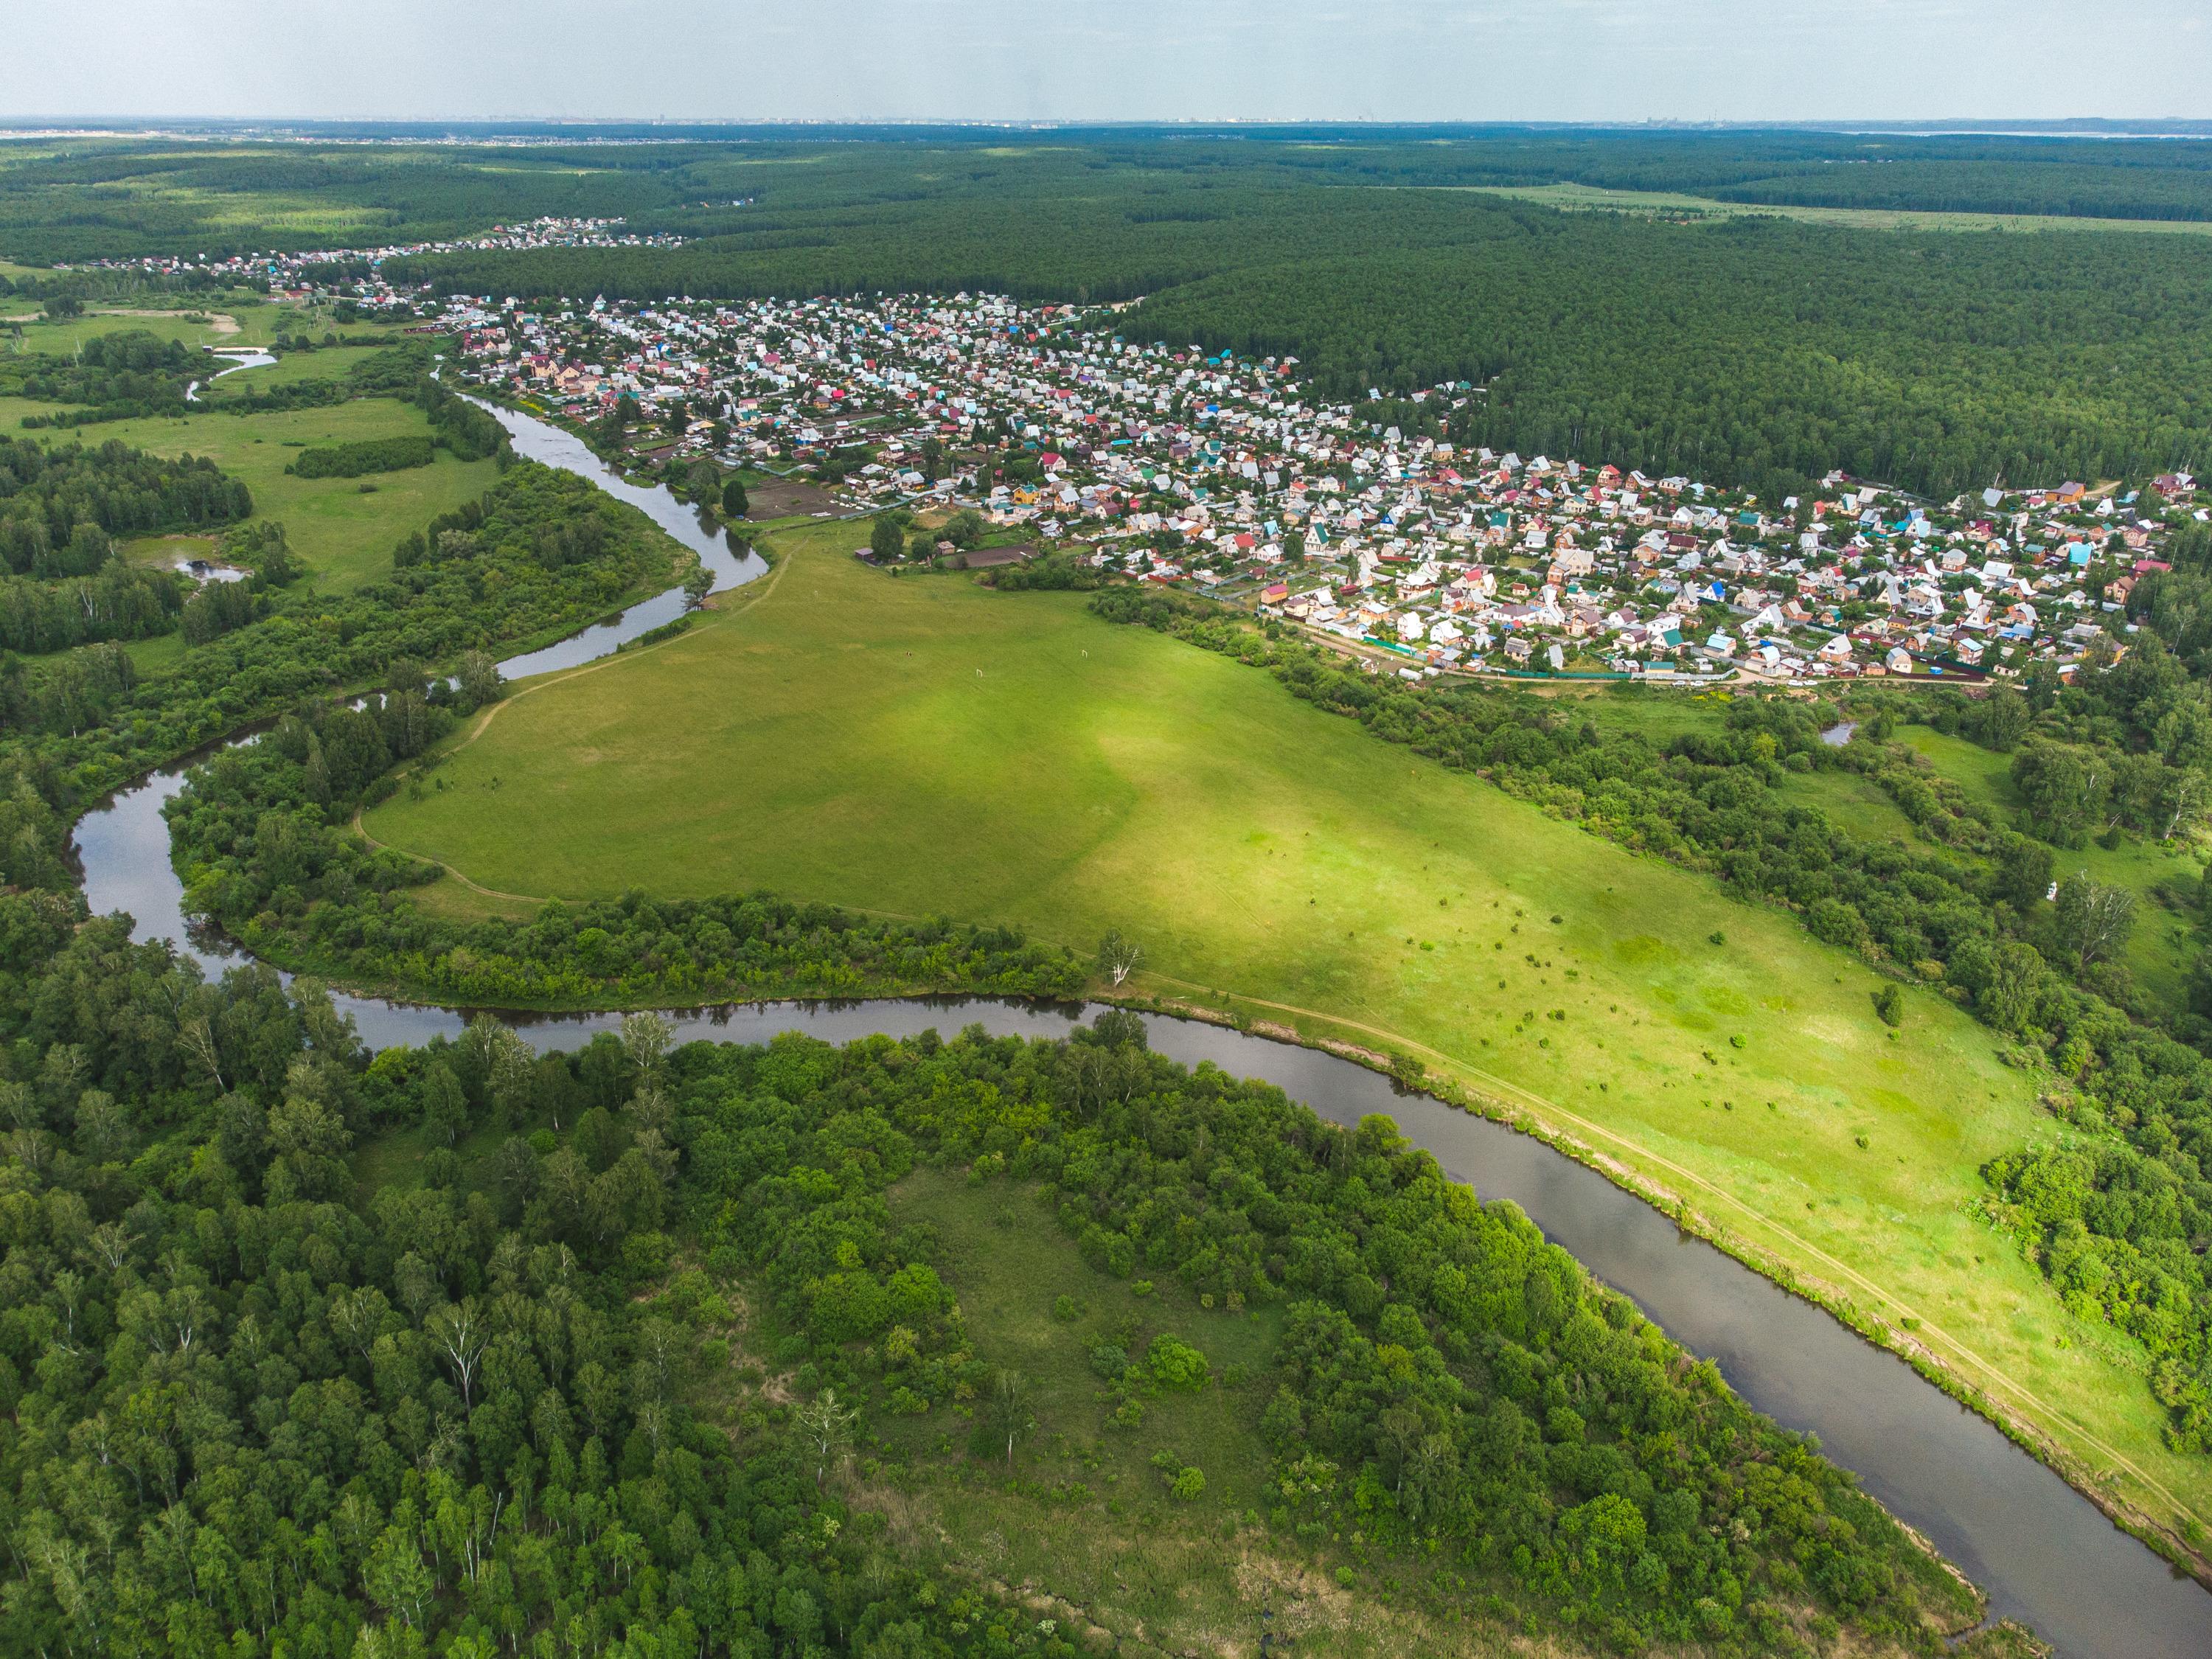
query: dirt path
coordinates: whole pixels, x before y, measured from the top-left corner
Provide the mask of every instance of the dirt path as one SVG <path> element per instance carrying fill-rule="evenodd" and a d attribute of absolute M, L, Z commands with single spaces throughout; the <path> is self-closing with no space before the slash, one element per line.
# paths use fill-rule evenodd
<path fill-rule="evenodd" d="M 101 316 L 136 317 L 181 319 L 188 313 L 147 308 L 98 307 L 91 314 Z M 228 313 L 199 313 L 209 317 L 207 326 L 218 336 L 229 336 L 240 333 L 241 327 L 235 317 Z"/>

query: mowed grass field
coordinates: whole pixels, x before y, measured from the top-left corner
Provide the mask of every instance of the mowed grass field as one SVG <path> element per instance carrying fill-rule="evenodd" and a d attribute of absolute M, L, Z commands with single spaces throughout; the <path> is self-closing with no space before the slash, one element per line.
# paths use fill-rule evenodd
<path fill-rule="evenodd" d="M 428 419 L 419 409 L 392 398 L 364 398 L 328 407 L 242 416 L 208 415 L 123 421 L 77 428 L 21 431 L 21 417 L 48 406 L 0 398 L 0 430 L 52 443 L 121 441 L 160 455 L 204 455 L 248 484 L 258 517 L 283 521 L 290 545 L 329 591 L 349 590 L 389 573 L 393 545 L 436 516 L 481 495 L 497 477 L 491 459 L 464 463 L 441 451 L 430 465 L 360 479 L 301 479 L 284 471 L 303 446 L 429 433 Z M 345 353 L 311 353 L 304 361 L 336 362 Z"/>
<path fill-rule="evenodd" d="M 1733 903 L 1711 881 L 1625 852 L 1295 700 L 1267 674 L 1143 629 L 1101 623 L 1074 594 L 995 594 L 960 576 L 893 578 L 856 564 L 850 525 L 779 532 L 776 573 L 672 641 L 526 686 L 449 744 L 441 789 L 370 812 L 368 832 L 511 895 L 704 894 L 763 887 L 862 909 L 1008 922 L 1087 953 L 1109 927 L 1145 945 L 1144 990 L 1219 1000 L 1309 1030 L 1405 1048 L 1671 1191 L 1731 1233 L 1915 1334 L 1934 1352 L 2156 1515 L 2212 1516 L 2212 1466 L 2163 1449 L 2159 1408 L 2114 1334 L 2071 1319 L 2014 1247 L 1969 1217 L 1987 1158 L 2051 1133 L 2032 1077 L 2002 1065 L 1990 1033 L 1936 995 L 1909 992 L 1905 1028 L 1893 1038 L 1870 1012 L 1875 978 L 1851 957 L 1814 943 L 1793 917 Z M 450 880 L 430 893 L 463 908 L 483 902 Z"/>

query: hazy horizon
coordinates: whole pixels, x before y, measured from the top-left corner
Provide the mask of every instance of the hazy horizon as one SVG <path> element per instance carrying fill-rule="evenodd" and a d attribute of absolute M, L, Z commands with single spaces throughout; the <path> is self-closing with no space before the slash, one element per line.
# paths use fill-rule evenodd
<path fill-rule="evenodd" d="M 70 8 L 0 0 L 0 121 L 486 122 L 1146 125 L 1167 122 L 1446 124 L 1890 123 L 2203 120 L 2212 116 L 2212 23 L 2196 0 L 2114 0 L 2087 23 L 2072 0 L 1872 0 L 1846 11 L 1807 0 L 1454 0 L 1361 9 L 1332 0 L 1082 0 L 1045 13 L 1012 0 L 821 0 L 802 12 L 723 0 L 483 0 L 466 9 L 422 0 L 368 0 L 279 12 L 242 0 L 77 0 Z"/>

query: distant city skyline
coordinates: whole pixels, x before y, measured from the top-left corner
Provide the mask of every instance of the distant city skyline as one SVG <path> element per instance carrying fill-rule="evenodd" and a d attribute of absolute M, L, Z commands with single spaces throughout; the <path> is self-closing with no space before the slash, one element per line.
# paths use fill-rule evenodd
<path fill-rule="evenodd" d="M 2201 0 L 2116 0 L 2091 10 L 2075 0 L 1866 0 L 1848 8 L 1808 0 L 1412 0 L 1358 6 L 1335 0 L 819 0 L 795 8 L 743 0 L 318 0 L 282 9 L 258 0 L 0 0 L 0 119 L 475 120 L 1636 122 L 2212 118 L 2212 23 Z"/>

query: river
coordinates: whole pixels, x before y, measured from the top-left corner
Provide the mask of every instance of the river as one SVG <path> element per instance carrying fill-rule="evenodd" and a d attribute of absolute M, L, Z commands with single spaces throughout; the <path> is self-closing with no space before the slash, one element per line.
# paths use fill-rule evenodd
<path fill-rule="evenodd" d="M 211 355 L 228 360 L 230 366 L 210 377 L 206 381 L 194 380 L 189 383 L 185 396 L 187 402 L 199 403 L 198 392 L 202 386 L 243 370 L 274 365 L 278 360 L 274 355 L 256 349 L 246 348 L 215 350 Z"/>
<path fill-rule="evenodd" d="M 1269 1080 L 1336 1122 L 1380 1111 L 1486 1200 L 1511 1199 L 1545 1231 L 1692 1352 L 1711 1358 L 1747 1402 L 1791 1429 L 1817 1433 L 1825 1452 L 1989 1592 L 1993 1613 L 2022 1620 L 2071 1659 L 2212 1659 L 2212 1597 L 2118 1529 L 2063 1480 L 1891 1355 L 1705 1243 L 1681 1234 L 1667 1217 L 1544 1143 L 1419 1095 L 1402 1095 L 1381 1076 L 1331 1055 L 1193 1021 L 1146 1015 L 1152 1047 L 1186 1065 L 1209 1060 L 1233 1073 Z M 182 764 L 157 771 L 81 820 L 75 843 L 94 912 L 129 911 L 137 939 L 170 939 L 214 975 L 246 959 L 225 941 L 190 936 L 161 811 L 189 769 Z M 913 1000 L 753 1006 L 671 1013 L 678 1038 L 755 1042 L 792 1030 L 833 1042 L 978 1024 L 995 1036 L 1057 1036 L 1097 1012 L 980 1000 Z M 754 579 L 768 568 L 754 555 L 735 556 L 690 507 L 617 477 L 572 434 L 507 409 L 493 409 L 526 456 L 582 474 L 645 512 L 708 561 L 718 590 Z M 683 593 L 675 589 L 567 642 L 501 665 L 507 678 L 574 665 L 682 613 Z M 333 999 L 373 1048 L 459 1034 L 467 1016 L 451 1009 L 343 994 Z M 504 1016 L 536 1049 L 566 1048 L 619 1025 L 618 1015 Z"/>

